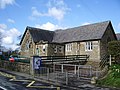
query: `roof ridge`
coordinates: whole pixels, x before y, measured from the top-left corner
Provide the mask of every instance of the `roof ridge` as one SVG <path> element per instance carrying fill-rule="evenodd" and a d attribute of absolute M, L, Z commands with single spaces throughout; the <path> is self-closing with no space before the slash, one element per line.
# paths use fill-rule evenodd
<path fill-rule="evenodd" d="M 105 23 L 109 23 L 108 24 L 112 21 L 108 20 L 106 21 L 98 22 L 85 25 L 78 26 L 65 29 L 62 30 L 66 30 L 71 29 L 82 27 L 94 25 Z"/>
<path fill-rule="evenodd" d="M 40 30 L 52 32 L 55 32 L 53 31 L 48 30 L 35 27 L 27 26 L 26 29 L 33 30 L 38 30 L 36 31 Z"/>

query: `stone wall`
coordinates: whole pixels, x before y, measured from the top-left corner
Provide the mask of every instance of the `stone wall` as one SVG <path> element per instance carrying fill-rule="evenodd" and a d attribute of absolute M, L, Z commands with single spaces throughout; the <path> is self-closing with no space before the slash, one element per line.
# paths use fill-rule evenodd
<path fill-rule="evenodd" d="M 48 49 L 47 55 L 50 56 L 64 56 L 66 54 L 64 53 L 65 51 L 64 45 L 60 44 L 49 44 L 47 49 Z"/>
<path fill-rule="evenodd" d="M 90 61 L 94 61 L 99 62 L 100 58 L 100 41 L 99 40 L 97 41 L 91 41 L 93 45 L 93 49 L 91 51 L 87 51 L 85 50 L 86 42 L 81 42 L 80 45 L 80 55 L 89 55 L 89 59 Z"/>
<path fill-rule="evenodd" d="M 80 42 L 72 42 L 72 43 L 69 43 L 69 44 L 71 44 L 71 47 L 70 48 L 71 48 L 71 50 L 67 50 L 65 49 L 65 55 L 80 55 Z M 65 48 L 67 48 L 66 46 Z M 68 43 L 67 43 L 68 44 Z"/>
<path fill-rule="evenodd" d="M 30 64 L 28 63 L 15 62 L 11 62 L 2 60 L 0 60 L 0 68 L 3 68 L 8 70 L 20 72 L 30 74 Z"/>
<path fill-rule="evenodd" d="M 65 55 L 89 55 L 90 56 L 89 59 L 90 61 L 94 61 L 99 62 L 100 58 L 100 41 L 99 40 L 97 41 L 91 41 L 93 45 L 93 49 L 90 51 L 86 51 L 85 49 L 87 40 L 86 42 L 74 42 L 70 44 L 72 44 L 71 47 L 72 45 L 72 50 L 70 51 L 66 51 L 65 49 Z"/>
<path fill-rule="evenodd" d="M 107 53 L 108 55 L 108 42 L 116 40 L 115 36 L 113 35 L 115 35 L 112 27 L 111 26 L 110 24 L 107 28 L 107 29 L 102 38 L 100 42 L 100 57 L 103 58 Z"/>
<path fill-rule="evenodd" d="M 21 55 L 21 56 L 28 57 L 35 56 L 33 55 L 46 56 L 64 56 L 64 45 L 55 43 L 52 44 L 47 42 L 48 41 L 39 41 L 38 43 L 34 43 L 30 34 L 29 30 L 27 30 L 26 34 L 22 42 L 21 47 L 21 53 L 20 51 Z M 28 42 L 28 47 L 27 45 Z"/>
<path fill-rule="evenodd" d="M 44 43 L 40 43 L 36 45 L 35 48 L 35 55 L 43 56 L 47 56 L 47 51 L 48 53 L 47 47 L 48 49 L 48 44 Z"/>
<path fill-rule="evenodd" d="M 22 42 L 21 47 L 21 53 L 20 51 L 21 56 L 29 57 L 33 55 L 35 51 L 35 44 L 32 39 L 32 38 L 30 34 L 28 29 L 25 36 L 25 37 Z"/>

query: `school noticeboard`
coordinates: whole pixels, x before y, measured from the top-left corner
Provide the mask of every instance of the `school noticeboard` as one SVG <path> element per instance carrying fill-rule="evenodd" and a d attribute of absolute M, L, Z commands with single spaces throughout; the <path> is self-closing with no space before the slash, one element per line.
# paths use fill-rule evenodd
<path fill-rule="evenodd" d="M 41 58 L 38 56 L 34 56 L 33 59 L 33 68 L 36 69 L 40 69 L 41 63 Z"/>

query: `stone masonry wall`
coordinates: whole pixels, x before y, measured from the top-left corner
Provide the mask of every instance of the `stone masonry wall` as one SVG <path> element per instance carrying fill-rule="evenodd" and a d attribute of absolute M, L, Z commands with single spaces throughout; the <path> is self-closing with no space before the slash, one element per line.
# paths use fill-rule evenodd
<path fill-rule="evenodd" d="M 20 72 L 30 74 L 30 64 L 26 63 L 16 62 L 12 62 L 1 60 L 0 61 L 0 68 L 3 68 L 8 70 Z"/>
<path fill-rule="evenodd" d="M 68 51 L 65 49 L 65 55 L 80 55 L 80 42 L 73 42 L 68 44 L 71 44 L 71 49 L 72 50 Z M 64 47 L 66 48 L 68 47 Z"/>
<path fill-rule="evenodd" d="M 107 53 L 108 55 L 108 42 L 116 40 L 114 35 L 114 31 L 113 31 L 111 26 L 109 25 L 107 28 L 106 32 L 104 34 L 102 40 L 101 38 L 100 47 L 100 57 L 103 58 Z"/>
<path fill-rule="evenodd" d="M 34 53 L 35 44 L 34 43 L 29 32 L 29 30 L 27 30 L 25 37 L 23 40 L 23 41 L 21 45 L 21 56 L 29 57 L 33 55 Z M 27 43 L 29 42 L 28 47 L 30 48 L 27 48 Z"/>
<path fill-rule="evenodd" d="M 89 55 L 90 56 L 89 59 L 90 61 L 94 61 L 99 62 L 100 58 L 100 41 L 99 40 L 97 41 L 91 41 L 93 45 L 93 49 L 90 51 L 86 51 L 85 48 L 87 40 L 86 42 L 73 42 L 72 45 L 72 50 L 70 51 L 65 51 L 65 55 Z"/>
<path fill-rule="evenodd" d="M 48 49 L 47 55 L 50 56 L 64 56 L 64 45 L 56 44 L 49 44 L 47 49 Z"/>
<path fill-rule="evenodd" d="M 94 48 L 90 51 L 87 51 L 85 50 L 86 42 L 81 42 L 80 45 L 80 55 L 89 55 L 89 60 L 92 61 L 100 62 L 100 41 L 92 41 L 93 47 Z"/>

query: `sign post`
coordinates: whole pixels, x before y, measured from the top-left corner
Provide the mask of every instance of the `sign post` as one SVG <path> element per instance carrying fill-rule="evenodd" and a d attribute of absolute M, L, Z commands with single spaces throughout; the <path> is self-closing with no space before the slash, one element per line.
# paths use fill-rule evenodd
<path fill-rule="evenodd" d="M 35 71 L 39 71 L 41 66 L 41 57 L 39 56 L 33 56 L 30 61 L 30 65 L 31 71 L 30 69 L 30 73 L 34 78 L 34 74 L 37 72 Z"/>
<path fill-rule="evenodd" d="M 33 59 L 34 69 L 40 69 L 41 63 L 41 58 L 38 56 L 34 56 Z"/>

